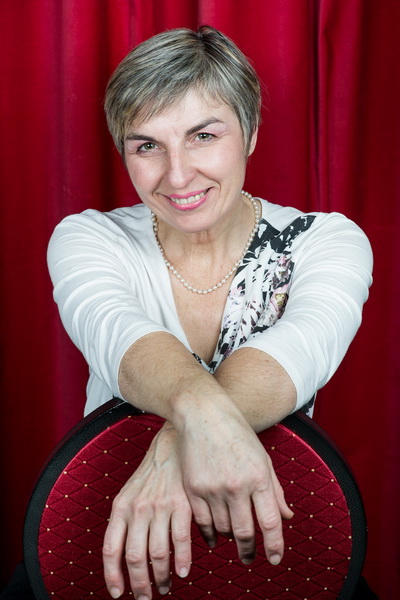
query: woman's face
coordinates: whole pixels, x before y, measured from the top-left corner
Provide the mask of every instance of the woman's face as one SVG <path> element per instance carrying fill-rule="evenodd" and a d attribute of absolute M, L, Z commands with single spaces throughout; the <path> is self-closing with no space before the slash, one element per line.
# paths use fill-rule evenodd
<path fill-rule="evenodd" d="M 223 103 L 217 104 L 195 91 L 190 91 L 183 99 L 161 113 L 138 125 L 132 124 L 125 139 L 125 161 L 131 180 L 141 200 L 165 223 L 184 232 L 192 233 L 212 230 L 231 215 L 237 206 L 244 180 L 247 156 L 245 156 L 243 135 L 237 116 L 229 106 Z M 253 150 L 256 135 L 250 145 Z"/>

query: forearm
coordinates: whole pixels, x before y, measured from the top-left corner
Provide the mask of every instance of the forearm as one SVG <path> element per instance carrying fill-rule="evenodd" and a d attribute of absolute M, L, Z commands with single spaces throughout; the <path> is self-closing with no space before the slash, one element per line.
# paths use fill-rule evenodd
<path fill-rule="evenodd" d="M 296 401 L 296 392 L 293 384 L 286 372 L 273 358 L 258 350 L 250 348 L 240 349 L 224 360 L 213 377 L 197 362 L 189 351 L 173 336 L 163 333 L 154 333 L 141 338 L 126 352 L 121 363 L 119 378 L 119 386 L 124 399 L 139 408 L 162 416 L 178 427 L 183 426 L 183 413 L 199 413 L 198 418 L 207 419 L 212 404 L 218 404 L 222 410 L 235 413 L 234 403 L 254 431 L 260 431 L 280 421 L 294 409 Z"/>
<path fill-rule="evenodd" d="M 248 565 L 255 557 L 253 507 L 263 537 L 266 554 L 272 564 L 278 564 L 283 554 L 281 518 L 291 518 L 293 513 L 287 505 L 268 456 L 240 409 L 214 376 L 208 373 L 174 337 L 164 334 L 151 334 L 134 344 L 126 354 L 121 365 L 120 385 L 126 399 L 143 408 L 154 411 L 168 420 L 158 435 L 162 444 L 151 447 L 138 471 L 120 495 L 108 529 L 105 550 L 106 577 L 109 588 L 116 587 L 123 590 L 123 580 L 120 565 L 126 539 L 131 540 L 139 536 L 138 548 L 144 548 L 141 563 L 147 584 L 147 547 L 151 559 L 157 550 L 154 531 L 166 549 L 171 534 L 175 548 L 175 569 L 183 577 L 190 570 L 190 526 L 191 512 L 207 543 L 213 548 L 217 540 L 216 532 L 228 534 L 236 539 L 240 559 Z M 227 368 L 222 370 L 230 382 L 227 386 L 237 400 L 245 390 L 246 402 L 241 405 L 250 416 L 251 393 L 243 385 L 252 373 L 250 365 L 243 365 L 243 381 L 236 385 L 229 376 L 230 369 L 235 369 L 235 361 L 229 361 Z M 153 569 L 157 586 L 161 589 L 169 586 L 158 561 L 153 561 Z M 248 351 L 241 358 L 253 362 L 255 351 Z M 118 521 L 123 520 L 123 535 L 118 535 Z M 255 367 L 263 366 L 261 357 Z M 154 456 L 159 446 L 162 452 Z M 144 498 L 143 507 L 137 502 Z M 168 551 L 164 562 L 169 563 Z M 129 526 L 129 535 L 124 535 Z M 255 414 L 261 409 L 261 402 Z"/>
<path fill-rule="evenodd" d="M 280 421 L 294 410 L 296 403 L 296 391 L 292 381 L 281 365 L 267 354 L 259 350 L 251 348 L 244 348 L 238 350 L 222 362 L 215 374 L 215 378 L 239 409 L 252 428 L 257 432 L 261 431 Z"/>
<path fill-rule="evenodd" d="M 217 399 L 221 395 L 225 395 L 224 391 L 214 377 L 204 369 L 187 349 L 174 336 L 161 332 L 147 335 L 140 339 L 128 349 L 121 362 L 119 374 L 119 388 L 124 399 L 138 408 L 154 413 L 168 420 L 175 425 L 180 424 L 185 410 L 196 411 L 202 405 L 210 404 L 213 398 Z"/>

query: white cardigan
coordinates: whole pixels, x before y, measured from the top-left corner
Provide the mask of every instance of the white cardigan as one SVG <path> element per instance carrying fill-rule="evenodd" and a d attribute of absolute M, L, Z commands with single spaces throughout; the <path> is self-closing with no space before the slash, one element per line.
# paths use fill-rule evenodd
<path fill-rule="evenodd" d="M 252 347 L 267 353 L 277 360 L 290 376 L 297 390 L 297 408 L 303 406 L 329 379 L 338 367 L 361 322 L 361 312 L 371 283 L 372 253 L 366 236 L 357 225 L 338 213 L 311 213 L 307 215 L 293 208 L 277 206 L 262 199 L 262 216 L 259 233 L 232 282 L 222 323 L 224 334 L 211 365 L 203 365 L 213 372 L 223 358 L 239 347 Z M 56 300 L 65 329 L 85 357 L 90 369 L 85 415 L 114 396 L 121 397 L 118 382 L 119 365 L 126 350 L 141 337 L 151 332 L 164 331 L 172 334 L 191 350 L 176 311 L 168 272 L 155 241 L 149 209 L 142 204 L 105 213 L 93 210 L 67 217 L 56 228 L 49 243 L 48 262 Z"/>

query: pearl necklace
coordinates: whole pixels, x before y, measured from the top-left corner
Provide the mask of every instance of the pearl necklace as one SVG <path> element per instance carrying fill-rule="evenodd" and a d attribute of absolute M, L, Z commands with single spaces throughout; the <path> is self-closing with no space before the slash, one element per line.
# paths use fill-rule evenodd
<path fill-rule="evenodd" d="M 158 223 L 157 216 L 151 212 L 151 216 L 155 238 L 166 266 L 184 287 L 193 293 L 198 294 L 208 294 L 217 290 L 228 281 L 231 276 L 237 269 L 241 263 L 247 252 L 258 230 L 260 218 L 260 214 L 257 202 L 254 199 L 250 193 L 243 191 L 241 193 L 250 200 L 254 210 L 254 224 L 241 257 L 235 263 L 225 276 L 213 286 L 204 290 L 200 290 L 193 287 L 184 279 L 178 271 L 168 260 L 165 255 L 164 250 L 158 238 Z"/>

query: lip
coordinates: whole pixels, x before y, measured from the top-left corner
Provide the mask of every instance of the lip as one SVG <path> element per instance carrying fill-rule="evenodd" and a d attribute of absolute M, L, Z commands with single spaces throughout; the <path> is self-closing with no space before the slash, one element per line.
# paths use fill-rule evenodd
<path fill-rule="evenodd" d="M 170 198 L 179 199 L 184 199 L 188 198 L 192 196 L 197 196 L 195 195 L 201 194 L 207 191 L 207 189 L 201 189 L 203 190 L 194 191 L 187 194 L 182 195 L 176 194 L 170 194 L 169 196 Z"/>
<path fill-rule="evenodd" d="M 177 210 L 182 211 L 186 211 L 193 210 L 197 208 L 201 205 L 207 200 L 210 187 L 208 189 L 191 192 L 185 195 L 172 194 L 167 197 L 170 205 L 174 207 Z M 188 204 L 179 204 L 173 201 L 173 199 L 181 200 L 185 200 L 191 197 L 197 196 L 203 194 L 199 199 L 192 202 Z"/>

